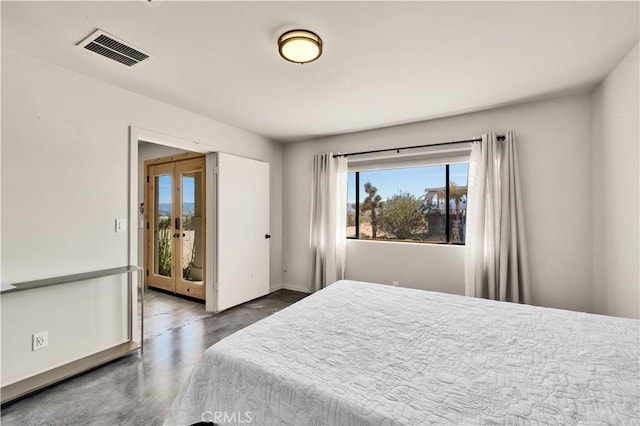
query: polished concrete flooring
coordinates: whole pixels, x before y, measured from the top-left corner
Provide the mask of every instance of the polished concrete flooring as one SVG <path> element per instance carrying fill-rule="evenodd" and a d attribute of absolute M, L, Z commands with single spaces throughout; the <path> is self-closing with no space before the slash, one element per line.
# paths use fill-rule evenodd
<path fill-rule="evenodd" d="M 153 291 L 145 292 L 145 337 L 144 357 L 136 353 L 3 407 L 0 420 L 3 425 L 161 425 L 175 397 L 187 378 L 192 368 L 201 357 L 205 349 L 225 337 L 303 298 L 306 294 L 285 290 L 280 290 L 264 297 L 215 315 L 205 313 L 203 304 Z"/>

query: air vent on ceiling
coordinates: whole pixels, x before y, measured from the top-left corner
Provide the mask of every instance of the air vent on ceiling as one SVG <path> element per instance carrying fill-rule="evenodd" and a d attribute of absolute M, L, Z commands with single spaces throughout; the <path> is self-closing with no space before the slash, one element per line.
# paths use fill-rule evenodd
<path fill-rule="evenodd" d="M 149 53 L 145 52 L 114 36 L 98 29 L 78 44 L 78 46 L 99 54 L 113 60 L 131 67 L 153 56 Z"/>

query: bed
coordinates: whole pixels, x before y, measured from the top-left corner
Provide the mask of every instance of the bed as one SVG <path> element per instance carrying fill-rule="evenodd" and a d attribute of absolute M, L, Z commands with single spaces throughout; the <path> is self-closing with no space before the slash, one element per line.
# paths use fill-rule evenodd
<path fill-rule="evenodd" d="M 345 280 L 338 282 L 210 346 L 175 401 L 164 424 L 173 425 L 212 421 L 222 424 L 289 425 L 487 425 L 498 424 L 521 425 L 640 425 L 640 321 L 487 300 Z"/>

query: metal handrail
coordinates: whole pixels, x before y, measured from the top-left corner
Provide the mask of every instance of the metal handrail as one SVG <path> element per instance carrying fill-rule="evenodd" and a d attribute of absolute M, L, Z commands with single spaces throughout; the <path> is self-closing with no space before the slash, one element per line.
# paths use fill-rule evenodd
<path fill-rule="evenodd" d="M 11 293 L 33 289 L 69 283 L 108 276 L 116 275 L 133 272 L 142 271 L 141 267 L 129 265 L 129 266 L 107 269 L 96 271 L 75 274 L 50 278 L 22 282 L 18 283 L 8 284 L 8 288 L 4 288 L 1 290 L 1 294 Z"/>
<path fill-rule="evenodd" d="M 28 394 L 97 367 L 118 358 L 129 354 L 139 349 L 142 355 L 144 348 L 144 285 L 142 273 L 143 268 L 136 266 L 129 265 L 124 267 L 114 268 L 23 282 L 12 284 L 2 284 L 1 289 L 3 298 L 6 294 L 28 290 L 88 280 L 103 277 L 127 274 L 127 341 L 102 350 L 19 381 L 3 386 L 0 393 L 0 402 L 4 404 Z M 140 302 L 140 343 L 133 340 L 133 308 L 134 304 L 133 283 L 133 273 L 138 273 L 138 282 L 136 296 Z"/>
<path fill-rule="evenodd" d="M 28 290 L 76 282 L 103 277 L 123 274 L 127 273 L 128 321 L 128 341 L 133 341 L 133 321 L 132 278 L 132 273 L 139 272 L 139 284 L 141 291 L 140 302 L 141 300 L 140 321 L 140 347 L 142 351 L 144 338 L 144 305 L 143 301 L 144 297 L 144 284 L 142 281 L 142 267 L 128 265 L 126 266 L 62 276 L 23 282 L 10 284 L 3 284 L 0 293 L 3 295 Z"/>
<path fill-rule="evenodd" d="M 127 341 L 106 349 L 36 375 L 2 387 L 1 391 L 1 404 L 5 403 L 101 365 L 112 360 L 128 354 L 140 349 L 142 355 L 144 348 L 144 285 L 142 273 L 143 268 L 136 266 L 129 265 L 122 267 L 114 268 L 23 282 L 13 284 L 3 283 L 0 289 L 3 296 L 10 293 L 88 280 L 103 277 L 127 274 L 127 326 L 128 332 Z M 140 303 L 140 342 L 134 342 L 133 335 L 133 273 L 138 273 L 138 295 Z"/>

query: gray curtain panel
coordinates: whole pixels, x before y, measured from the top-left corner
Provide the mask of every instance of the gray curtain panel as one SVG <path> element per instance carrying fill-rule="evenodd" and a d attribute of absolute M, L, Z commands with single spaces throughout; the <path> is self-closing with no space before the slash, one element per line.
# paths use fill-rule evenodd
<path fill-rule="evenodd" d="M 314 155 L 311 197 L 311 216 L 310 221 L 311 287 L 312 291 L 317 291 L 336 281 L 344 278 L 346 250 L 346 214 L 347 198 L 346 194 L 347 178 L 347 159 L 343 157 L 333 158 L 332 152 Z"/>
<path fill-rule="evenodd" d="M 531 294 L 521 192 L 516 153 L 515 131 L 508 131 L 503 141 L 499 141 L 495 133 L 483 134 L 481 142 L 473 142 L 469 170 L 465 267 L 465 295 L 504 301 L 531 304 Z"/>

